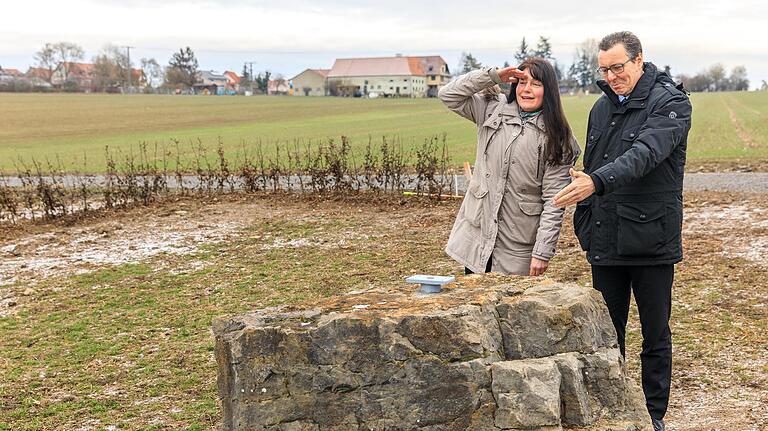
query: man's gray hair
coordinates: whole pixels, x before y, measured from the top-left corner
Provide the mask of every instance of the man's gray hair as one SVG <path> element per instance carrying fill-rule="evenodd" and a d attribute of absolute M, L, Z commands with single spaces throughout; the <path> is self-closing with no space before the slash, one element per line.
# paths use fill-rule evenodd
<path fill-rule="evenodd" d="M 606 51 L 618 44 L 622 44 L 625 48 L 631 60 L 634 60 L 642 51 L 642 46 L 639 38 L 629 31 L 618 32 L 612 33 L 604 37 L 600 42 L 598 48 L 602 51 Z"/>

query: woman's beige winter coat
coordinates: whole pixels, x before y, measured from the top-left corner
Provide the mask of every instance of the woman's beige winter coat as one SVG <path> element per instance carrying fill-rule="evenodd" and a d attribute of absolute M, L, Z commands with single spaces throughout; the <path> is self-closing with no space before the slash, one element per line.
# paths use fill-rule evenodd
<path fill-rule="evenodd" d="M 446 252 L 457 261 L 474 272 L 483 273 L 489 258 L 493 254 L 492 271 L 507 274 L 529 274 L 531 256 L 548 261 L 554 254 L 565 210 L 554 206 L 553 197 L 570 182 L 569 170 L 579 153 L 579 148 L 572 137 L 575 158 L 570 164 L 551 166 L 546 162 L 543 113 L 534 120 L 525 122 L 521 119 L 517 102 L 508 103 L 505 94 L 489 99 L 482 91 L 501 82 L 495 69 L 489 68 L 470 72 L 455 79 L 439 91 L 439 99 L 450 109 L 478 125 L 478 140 L 474 172 L 448 241 Z"/>

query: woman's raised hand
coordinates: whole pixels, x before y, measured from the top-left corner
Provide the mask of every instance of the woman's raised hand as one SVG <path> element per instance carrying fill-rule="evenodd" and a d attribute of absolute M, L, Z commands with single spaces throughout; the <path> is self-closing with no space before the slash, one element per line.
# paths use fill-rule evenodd
<path fill-rule="evenodd" d="M 519 70 L 515 67 L 511 67 L 501 68 L 503 69 L 497 69 L 497 74 L 498 72 L 499 77 L 503 83 L 516 83 L 520 78 L 524 78 L 525 74 L 523 71 Z"/>

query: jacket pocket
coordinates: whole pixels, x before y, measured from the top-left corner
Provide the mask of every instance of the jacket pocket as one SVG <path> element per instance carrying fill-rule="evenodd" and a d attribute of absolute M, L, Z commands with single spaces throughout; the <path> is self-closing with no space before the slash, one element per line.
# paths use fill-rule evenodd
<path fill-rule="evenodd" d="M 595 149 L 598 144 L 600 137 L 602 133 L 602 130 L 592 127 L 589 131 L 586 138 L 585 151 L 584 156 L 584 160 L 585 168 L 588 168 L 587 164 L 591 161 L 591 156 Z"/>
<path fill-rule="evenodd" d="M 543 211 L 543 204 L 534 202 L 518 202 L 519 207 L 524 215 L 521 220 L 515 222 L 515 230 L 517 230 L 518 234 L 516 239 L 521 243 L 526 244 L 534 244 L 536 239 L 542 211 Z"/>
<path fill-rule="evenodd" d="M 657 257 L 666 253 L 667 236 L 665 233 L 666 215 L 666 206 L 664 202 L 644 202 L 642 203 L 617 203 L 618 224 L 617 229 L 617 255 L 627 257 Z"/>
<path fill-rule="evenodd" d="M 465 197 L 464 204 L 464 218 L 473 226 L 480 227 L 483 213 L 483 201 L 488 192 L 487 187 L 484 187 L 480 180 L 471 180 L 468 188 L 468 192 Z"/>
<path fill-rule="evenodd" d="M 622 131 L 621 138 L 622 150 L 625 151 L 632 147 L 633 143 L 637 138 L 639 132 L 640 126 L 635 126 L 625 129 L 627 130 Z"/>
<path fill-rule="evenodd" d="M 589 251 L 591 242 L 592 232 L 592 212 L 591 199 L 580 202 L 578 202 L 574 213 L 574 230 L 582 250 Z"/>

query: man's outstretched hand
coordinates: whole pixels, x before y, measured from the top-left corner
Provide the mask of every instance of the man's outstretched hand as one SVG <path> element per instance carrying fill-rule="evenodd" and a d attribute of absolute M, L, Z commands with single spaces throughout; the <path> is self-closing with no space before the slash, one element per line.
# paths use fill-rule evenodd
<path fill-rule="evenodd" d="M 554 199 L 554 204 L 558 207 L 565 207 L 576 203 L 585 199 L 594 193 L 596 189 L 593 181 L 590 176 L 581 171 L 577 171 L 572 168 L 568 172 L 572 178 L 572 182 L 557 194 Z"/>

